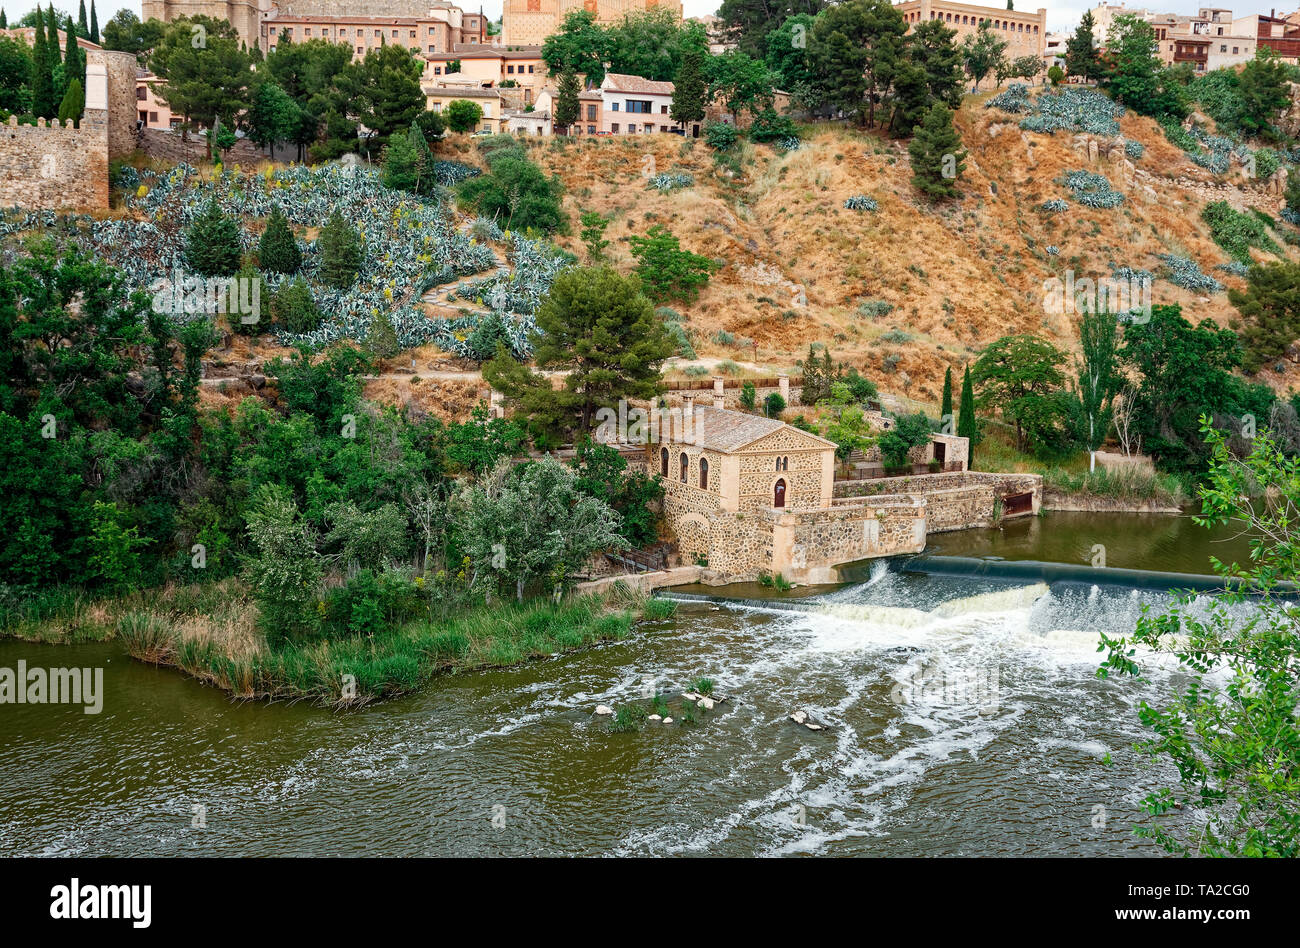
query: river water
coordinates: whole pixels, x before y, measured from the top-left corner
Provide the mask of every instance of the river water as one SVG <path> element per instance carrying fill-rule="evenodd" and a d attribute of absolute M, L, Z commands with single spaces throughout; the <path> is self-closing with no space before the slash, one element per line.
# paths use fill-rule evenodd
<path fill-rule="evenodd" d="M 631 639 L 511 669 L 447 676 L 414 696 L 343 714 L 300 704 L 238 704 L 174 671 L 133 663 L 114 643 L 50 647 L 0 640 L 0 666 L 103 666 L 106 698 L 99 716 L 68 706 L 0 705 L 0 853 L 18 855 L 559 855 L 1140 855 L 1155 849 L 1132 835 L 1143 795 L 1174 776 L 1134 753 L 1138 704 L 1179 684 L 1175 668 L 1153 666 L 1150 684 L 1096 680 L 1098 630 L 1129 631 L 1143 604 L 1163 605 L 1163 593 L 1072 584 L 1003 583 L 909 574 L 897 563 L 877 562 L 863 582 L 832 590 L 796 590 L 768 601 L 684 601 L 675 618 L 641 625 Z M 592 709 L 638 701 L 649 687 L 677 694 L 696 676 L 709 676 L 727 699 L 686 726 L 651 724 L 635 733 L 612 733 Z M 813 732 L 787 718 L 801 708 L 827 727 Z M 724 594 L 752 598 L 759 590 L 731 587 Z M 947 546 L 991 541 L 951 536 Z"/>

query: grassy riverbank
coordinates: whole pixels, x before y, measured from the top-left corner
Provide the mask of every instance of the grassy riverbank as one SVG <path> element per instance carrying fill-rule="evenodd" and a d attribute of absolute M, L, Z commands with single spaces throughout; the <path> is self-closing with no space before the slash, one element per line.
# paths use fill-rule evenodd
<path fill-rule="evenodd" d="M 304 699 L 337 706 L 353 706 L 414 691 L 439 674 L 515 665 L 531 659 L 627 637 L 638 621 L 666 618 L 675 611 L 675 603 L 620 591 L 568 600 L 558 605 L 546 600 L 478 606 L 442 621 L 420 620 L 371 635 L 356 635 L 270 649 L 257 626 L 257 608 L 240 582 L 229 580 L 198 586 L 175 586 L 139 592 L 113 599 L 94 599 L 70 590 L 6 608 L 0 615 L 0 634 L 35 641 L 56 643 L 118 639 L 134 659 L 174 667 L 243 699 Z"/>

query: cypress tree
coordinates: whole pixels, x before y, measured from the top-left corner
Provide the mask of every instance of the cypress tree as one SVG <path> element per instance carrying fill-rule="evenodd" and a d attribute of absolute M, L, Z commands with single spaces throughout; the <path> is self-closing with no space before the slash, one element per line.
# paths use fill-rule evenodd
<path fill-rule="evenodd" d="M 66 33 L 66 50 L 64 67 L 65 83 L 65 96 L 73 81 L 80 81 L 84 90 L 86 66 L 85 52 L 81 48 L 78 42 L 78 37 L 84 35 L 69 21 Z"/>
<path fill-rule="evenodd" d="M 92 0 L 90 11 L 89 33 L 88 38 L 97 45 L 100 44 L 100 36 L 94 0 Z"/>
<path fill-rule="evenodd" d="M 54 97 L 53 68 L 54 64 L 45 32 L 45 17 L 37 6 L 35 21 L 35 29 L 32 74 L 32 114 L 39 118 L 52 118 L 56 116 L 59 103 Z"/>
<path fill-rule="evenodd" d="M 969 365 L 965 369 L 960 398 L 960 412 L 958 420 L 957 435 L 969 439 L 969 447 L 968 468 L 973 465 L 974 449 L 979 439 L 979 434 L 975 414 L 973 389 Z"/>
<path fill-rule="evenodd" d="M 51 5 L 48 9 L 46 32 L 48 49 L 50 56 L 53 90 L 51 118 L 56 116 L 58 107 L 65 93 L 68 80 L 59 35 L 60 29 L 58 13 Z"/>
<path fill-rule="evenodd" d="M 357 231 L 336 209 L 322 229 L 318 239 L 322 256 L 321 278 L 326 284 L 339 289 L 347 289 L 355 282 L 362 260 L 362 250 Z"/>
<path fill-rule="evenodd" d="M 553 115 L 553 122 L 568 133 L 571 126 L 580 118 L 580 85 L 575 71 L 571 67 L 566 69 L 559 75 Z"/>
<path fill-rule="evenodd" d="M 425 195 L 431 194 L 436 183 L 433 174 L 434 159 L 423 131 L 419 125 L 413 123 L 408 133 L 408 140 L 412 147 L 416 158 L 416 192 Z"/>
<path fill-rule="evenodd" d="M 277 206 L 273 210 L 259 244 L 259 262 L 263 270 L 286 274 L 296 274 L 301 266 L 301 253 L 287 219 Z"/>
<path fill-rule="evenodd" d="M 940 418 L 941 424 L 948 423 L 952 416 L 953 406 L 952 374 L 950 366 L 946 368 L 942 394 Z"/>
<path fill-rule="evenodd" d="M 4 9 L 0 7 L 0 29 L 4 29 L 8 26 L 7 22 L 7 18 Z"/>
<path fill-rule="evenodd" d="M 912 183 L 922 193 L 935 200 L 957 197 L 960 193 L 955 186 L 957 177 L 965 170 L 964 159 L 967 153 L 961 150 L 962 140 L 953 125 L 953 112 L 941 103 L 935 103 L 925 114 L 908 148 L 912 161 L 913 172 Z"/>
<path fill-rule="evenodd" d="M 82 36 L 88 36 L 89 32 L 89 27 L 87 19 L 87 13 L 84 0 L 80 0 L 79 13 L 77 22 L 78 34 Z"/>
<path fill-rule="evenodd" d="M 707 88 L 704 72 L 705 67 L 703 55 L 698 50 L 692 50 L 684 56 L 675 79 L 670 115 L 673 120 L 683 127 L 692 122 L 702 121 L 705 116 Z"/>
<path fill-rule="evenodd" d="M 85 101 L 84 89 L 81 80 L 74 78 L 70 82 L 59 108 L 58 118 L 61 123 L 66 123 L 70 121 L 77 127 L 84 111 Z"/>
<path fill-rule="evenodd" d="M 241 253 L 238 224 L 222 212 L 214 198 L 187 231 L 184 254 L 187 263 L 195 272 L 206 277 L 234 275 L 240 269 Z"/>

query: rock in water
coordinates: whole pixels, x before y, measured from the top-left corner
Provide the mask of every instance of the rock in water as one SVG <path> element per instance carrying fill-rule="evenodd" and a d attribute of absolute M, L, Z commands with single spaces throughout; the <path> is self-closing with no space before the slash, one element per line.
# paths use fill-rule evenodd
<path fill-rule="evenodd" d="M 706 710 L 712 710 L 714 706 L 714 701 L 707 697 L 701 697 L 697 703 L 698 706 Z"/>
<path fill-rule="evenodd" d="M 799 724 L 805 724 L 807 720 L 807 713 L 803 711 L 797 711 L 790 715 L 790 719 Z"/>

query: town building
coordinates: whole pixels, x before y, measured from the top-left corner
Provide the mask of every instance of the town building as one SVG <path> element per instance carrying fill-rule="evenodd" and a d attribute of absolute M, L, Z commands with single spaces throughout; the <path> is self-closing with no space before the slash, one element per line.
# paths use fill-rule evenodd
<path fill-rule="evenodd" d="M 142 18 L 169 22 L 181 17 L 201 15 L 229 21 L 247 47 L 271 52 L 281 32 L 285 32 L 295 41 L 320 38 L 347 43 L 354 47 L 354 57 L 359 57 L 382 40 L 422 51 L 433 47 L 442 52 L 457 43 L 488 43 L 488 19 L 481 9 L 471 13 L 443 0 L 271 0 L 142 0 Z"/>
<path fill-rule="evenodd" d="M 671 108 L 674 85 L 670 82 L 662 82 L 624 74 L 607 73 L 600 86 L 603 104 L 600 131 L 609 134 L 637 134 L 669 131 L 676 126 L 671 117 Z"/>
<path fill-rule="evenodd" d="M 502 91 L 497 89 L 487 89 L 470 86 L 459 87 L 451 86 L 424 86 L 423 90 L 426 96 L 426 107 L 430 112 L 443 113 L 450 103 L 457 100 L 466 100 L 478 104 L 483 112 L 475 132 L 495 133 L 504 130 L 503 123 L 507 106 L 502 100 Z"/>
<path fill-rule="evenodd" d="M 1280 58 L 1293 63 L 1300 62 L 1300 12 L 1284 17 L 1278 17 L 1275 10 L 1268 15 L 1259 14 L 1242 17 L 1233 21 L 1233 32 L 1238 35 L 1250 35 L 1255 37 L 1258 46 L 1270 48 Z"/>
<path fill-rule="evenodd" d="M 937 19 L 957 32 L 959 42 L 967 35 L 974 35 L 983 21 L 989 21 L 992 27 L 1007 44 L 1006 54 L 1010 59 L 1025 56 L 1042 56 L 1046 34 L 1046 8 L 1041 8 L 1032 13 L 966 3 L 955 3 L 944 0 L 906 0 L 896 5 L 911 30 L 924 21 Z"/>
<path fill-rule="evenodd" d="M 571 12 L 584 9 L 595 14 L 598 24 L 609 25 L 617 22 L 630 13 L 656 9 L 668 9 L 680 18 L 682 14 L 682 0 L 503 0 L 501 46 L 540 45 L 546 38 L 559 29 L 566 15 Z"/>
<path fill-rule="evenodd" d="M 510 47 L 472 44 L 457 44 L 447 50 L 423 54 L 425 65 L 423 81 L 437 85 L 470 84 L 481 88 L 500 87 L 517 87 L 523 89 L 525 105 L 534 103 L 548 79 L 548 72 L 539 46 Z"/>
<path fill-rule="evenodd" d="M 183 116 L 173 114 L 169 106 L 161 96 L 161 91 L 165 86 L 165 81 L 153 73 L 143 69 L 138 69 L 136 77 L 136 105 L 140 127 L 151 129 L 168 130 L 175 128 L 183 122 Z"/>

